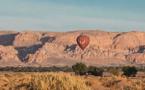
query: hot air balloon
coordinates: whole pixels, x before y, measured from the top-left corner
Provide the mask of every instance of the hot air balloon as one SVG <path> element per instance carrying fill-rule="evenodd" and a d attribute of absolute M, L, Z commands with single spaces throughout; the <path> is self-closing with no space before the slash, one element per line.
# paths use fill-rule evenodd
<path fill-rule="evenodd" d="M 79 47 L 83 50 L 87 47 L 90 41 L 90 38 L 86 35 L 82 34 L 78 36 L 76 40 L 78 45 L 79 45 Z"/>

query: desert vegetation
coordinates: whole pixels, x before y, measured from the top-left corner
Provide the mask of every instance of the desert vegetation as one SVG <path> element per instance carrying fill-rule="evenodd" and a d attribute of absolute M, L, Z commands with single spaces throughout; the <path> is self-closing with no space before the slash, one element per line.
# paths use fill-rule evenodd
<path fill-rule="evenodd" d="M 18 72 L 16 73 L 4 73 L 0 74 L 0 89 L 3 90 L 91 90 L 90 86 L 87 85 L 85 79 L 81 78 L 83 77 L 75 76 L 71 75 L 71 74 L 59 72 L 59 73 L 50 72 L 48 73 L 45 72 L 41 73 L 22 73 Z"/>
<path fill-rule="evenodd" d="M 87 74 L 97 76 L 103 76 L 103 74 L 104 72 L 109 73 L 115 76 L 122 76 L 123 75 L 127 77 L 135 77 L 138 71 L 139 72 L 144 72 L 145 71 L 142 66 L 141 68 L 139 67 L 131 66 L 127 66 L 115 67 L 111 66 L 113 67 L 99 67 L 91 66 L 87 66 L 83 63 L 76 63 L 76 64 L 72 66 L 72 71 L 73 71 L 77 74 L 82 75 L 86 75 Z"/>
<path fill-rule="evenodd" d="M 80 76 L 69 73 L 59 72 L 21 72 L 2 72 L 4 73 L 0 73 L 0 89 L 3 90 L 99 90 L 97 89 L 102 90 L 144 90 L 145 88 L 145 78 L 136 78 L 120 76 L 103 77 L 97 76 Z"/>
<path fill-rule="evenodd" d="M 98 68 L 93 66 L 89 66 L 88 69 L 88 74 L 90 74 L 96 76 L 102 76 L 104 71 L 102 68 Z"/>
<path fill-rule="evenodd" d="M 17 72 L 55 72 L 60 71 L 67 72 L 71 72 L 72 70 L 72 68 L 67 66 L 61 67 L 51 66 L 53 67 L 0 67 L 0 71 L 4 71 Z"/>
<path fill-rule="evenodd" d="M 144 73 L 143 77 L 137 76 L 138 72 L 145 72 L 144 67 L 127 66 L 113 67 L 104 67 L 88 66 L 83 63 L 77 63 L 73 65 L 71 66 L 73 67 L 64 66 L 66 67 L 58 67 L 54 66 L 50 67 L 0 67 L 0 72 L 1 70 L 0 77 L 0 90 L 99 90 L 145 90 L 145 75 Z M 107 73 L 109 73 L 109 75 L 104 75 Z"/>
<path fill-rule="evenodd" d="M 73 71 L 77 74 L 82 75 L 86 74 L 87 72 L 87 66 L 85 64 L 81 63 L 76 63 L 76 64 L 72 66 Z"/>
<path fill-rule="evenodd" d="M 135 76 L 137 72 L 137 71 L 136 67 L 132 67 L 128 66 L 129 67 L 123 67 L 122 71 L 123 69 L 123 74 L 129 77 L 130 76 Z"/>
<path fill-rule="evenodd" d="M 143 67 L 129 66 L 122 66 L 114 67 L 116 66 L 104 67 L 88 66 L 83 63 L 77 63 L 73 65 L 72 66 L 72 67 L 67 66 L 59 67 L 54 66 L 50 67 L 0 67 L 0 71 L 2 72 L 6 71 L 4 72 L 59 72 L 59 71 L 72 73 L 73 72 L 77 75 L 90 75 L 99 76 L 103 76 L 104 71 L 105 73 L 109 73 L 115 76 L 121 76 L 123 75 L 127 77 L 135 77 L 138 72 L 145 72 L 145 68 L 142 66 Z"/>

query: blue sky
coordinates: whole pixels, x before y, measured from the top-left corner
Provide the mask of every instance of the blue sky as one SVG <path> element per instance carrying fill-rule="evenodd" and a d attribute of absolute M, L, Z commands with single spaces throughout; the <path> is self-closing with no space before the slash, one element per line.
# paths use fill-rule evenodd
<path fill-rule="evenodd" d="M 64 31 L 88 29 L 90 30 L 101 29 L 105 31 L 129 31 L 136 30 L 145 31 L 145 0 L 0 0 L 0 29 L 8 29 L 20 31 L 23 30 L 33 30 L 54 31 Z"/>

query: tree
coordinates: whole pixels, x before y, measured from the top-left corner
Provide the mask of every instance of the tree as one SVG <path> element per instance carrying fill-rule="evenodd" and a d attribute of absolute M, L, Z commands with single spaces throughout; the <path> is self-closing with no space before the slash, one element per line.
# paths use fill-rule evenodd
<path fill-rule="evenodd" d="M 85 64 L 81 63 L 76 63 L 76 64 L 72 66 L 73 71 L 77 74 L 82 75 L 86 74 L 87 72 L 87 66 Z"/>
<path fill-rule="evenodd" d="M 98 76 L 102 76 L 102 75 L 104 71 L 102 68 L 99 68 L 92 66 L 91 65 L 88 69 L 88 73 L 92 75 Z"/>
<path fill-rule="evenodd" d="M 136 67 L 132 66 L 127 66 L 122 68 L 123 74 L 124 75 L 129 77 L 132 76 L 134 77 L 136 75 L 137 71 Z"/>

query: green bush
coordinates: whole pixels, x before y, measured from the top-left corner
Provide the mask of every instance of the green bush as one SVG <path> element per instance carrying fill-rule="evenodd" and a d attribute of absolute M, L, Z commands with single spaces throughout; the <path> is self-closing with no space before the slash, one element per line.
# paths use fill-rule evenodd
<path fill-rule="evenodd" d="M 123 74 L 124 75 L 129 77 L 132 76 L 134 77 L 136 74 L 138 70 L 137 71 L 136 67 L 132 66 L 127 66 L 122 68 Z"/>
<path fill-rule="evenodd" d="M 76 63 L 76 64 L 72 66 L 73 71 L 77 74 L 82 75 L 86 74 L 87 72 L 87 66 L 85 64 L 81 63 Z"/>
<path fill-rule="evenodd" d="M 102 75 L 104 71 L 102 68 L 98 68 L 93 66 L 89 66 L 88 71 L 89 74 L 96 76 L 102 76 Z"/>

